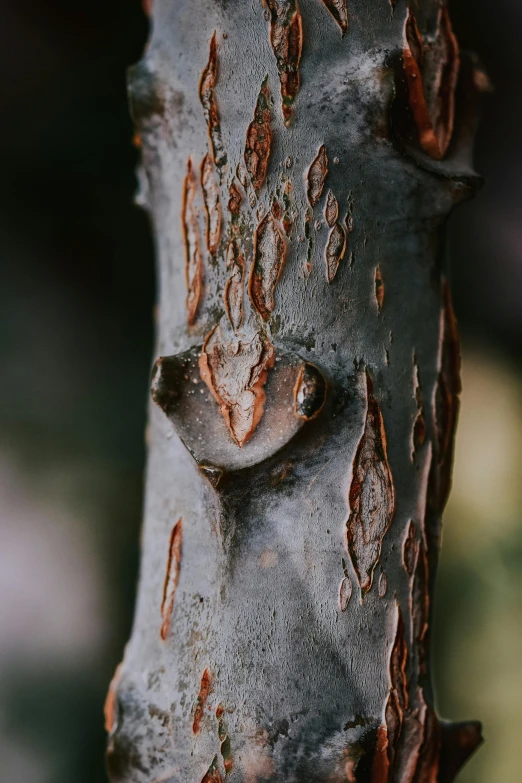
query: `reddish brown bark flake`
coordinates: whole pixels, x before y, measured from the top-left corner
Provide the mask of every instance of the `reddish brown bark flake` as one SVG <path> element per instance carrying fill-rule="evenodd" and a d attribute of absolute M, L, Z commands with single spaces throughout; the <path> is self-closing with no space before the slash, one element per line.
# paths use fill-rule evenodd
<path fill-rule="evenodd" d="M 286 258 L 286 244 L 283 234 L 271 213 L 267 213 L 256 229 L 254 240 L 254 257 L 249 278 L 249 295 L 254 306 L 264 320 L 268 320 L 275 306 L 275 289 L 281 274 Z"/>
<path fill-rule="evenodd" d="M 234 441 L 239 447 L 243 446 L 253 434 L 263 414 L 266 397 L 263 387 L 267 379 L 269 370 L 273 367 L 275 355 L 273 346 L 267 337 L 261 332 L 256 333 L 250 341 L 237 339 L 231 340 L 225 339 L 219 324 L 209 334 L 205 340 L 199 361 L 200 375 L 219 405 L 219 412 L 223 417 Z"/>
<path fill-rule="evenodd" d="M 442 159 L 446 153 L 453 134 L 455 93 L 460 61 L 457 41 L 453 33 L 447 8 L 445 5 L 440 8 L 435 39 L 428 41 L 424 41 L 419 30 L 414 14 L 410 8 L 406 17 L 402 58 L 408 91 L 410 108 L 417 128 L 420 146 L 429 155 L 435 159 Z M 431 86 L 429 92 L 425 85 Z"/>
<path fill-rule="evenodd" d="M 330 228 L 332 228 L 336 222 L 338 218 L 339 209 L 337 199 L 330 188 L 327 193 L 326 202 L 324 212 L 324 216 L 327 223 Z"/>
<path fill-rule="evenodd" d="M 382 277 L 382 273 L 379 264 L 375 270 L 375 297 L 379 313 L 381 312 L 384 300 L 384 285 Z"/>
<path fill-rule="evenodd" d="M 347 546 L 363 595 L 372 587 L 374 569 L 380 558 L 383 539 L 391 523 L 395 508 L 395 495 L 392 477 L 387 457 L 386 438 L 383 419 L 378 403 L 373 394 L 372 381 L 367 373 L 367 410 L 364 430 L 355 455 L 349 497 L 350 514 L 347 523 Z"/>
<path fill-rule="evenodd" d="M 271 122 L 270 95 L 267 76 L 264 80 L 258 97 L 253 119 L 247 130 L 244 157 L 246 168 L 250 176 L 255 192 L 259 193 L 265 181 L 267 173 L 271 147 L 271 140 L 272 136 L 270 122 Z"/>
<path fill-rule="evenodd" d="M 120 662 L 117 667 L 111 680 L 105 701 L 104 708 L 104 723 L 106 732 L 110 734 L 116 729 L 117 723 L 117 690 L 122 674 L 123 662 Z"/>
<path fill-rule="evenodd" d="M 167 637 L 169 632 L 171 620 L 179 578 L 181 556 L 182 536 L 182 519 L 180 518 L 174 526 L 171 532 L 165 579 L 161 607 L 162 626 L 161 624 L 160 635 L 164 641 Z"/>
<path fill-rule="evenodd" d="M 209 57 L 208 62 L 202 73 L 199 85 L 199 95 L 207 123 L 212 152 L 212 156 L 215 164 L 220 167 L 225 165 L 227 161 L 227 157 L 223 143 L 218 108 L 214 90 L 217 81 L 218 73 L 218 60 L 217 53 L 216 32 L 214 32 L 210 44 Z"/>
<path fill-rule="evenodd" d="M 337 222 L 330 231 L 325 250 L 326 276 L 328 283 L 332 283 L 337 273 L 340 262 L 343 258 L 346 250 L 346 233 L 341 223 Z"/>
<path fill-rule="evenodd" d="M 315 158 L 312 162 L 307 172 L 306 178 L 307 184 L 307 197 L 310 204 L 313 208 L 317 204 L 323 192 L 324 184 L 328 171 L 328 158 L 325 145 L 322 144 Z"/>
<path fill-rule="evenodd" d="M 347 0 L 321 0 L 330 13 L 340 28 L 343 36 L 346 32 L 348 28 Z"/>
<path fill-rule="evenodd" d="M 294 412 L 297 417 L 308 421 L 312 420 L 319 414 L 322 409 L 326 399 L 326 383 L 324 377 L 316 367 L 310 363 L 304 363 L 299 370 L 294 388 Z"/>
<path fill-rule="evenodd" d="M 201 164 L 200 173 L 201 184 L 202 188 L 207 219 L 206 234 L 206 240 L 209 253 L 215 254 L 218 248 L 221 230 L 221 209 L 218 185 L 215 178 L 212 157 L 208 154 L 206 154 Z"/>
<path fill-rule="evenodd" d="M 271 212 L 273 216 L 276 220 L 281 220 L 282 214 L 282 207 L 280 202 L 276 200 L 275 199 L 272 203 L 271 208 Z"/>
<path fill-rule="evenodd" d="M 414 521 L 410 520 L 405 538 L 403 543 L 402 554 L 403 566 L 410 579 L 412 577 L 415 569 L 418 553 L 418 545 L 416 537 L 416 529 Z"/>
<path fill-rule="evenodd" d="M 200 783 L 222 783 L 222 778 L 218 768 L 218 760 L 217 756 L 215 756 L 209 768 L 203 777 Z"/>
<path fill-rule="evenodd" d="M 349 577 L 345 576 L 342 581 L 340 586 L 339 595 L 339 602 L 341 611 L 344 612 L 348 606 L 352 593 L 352 583 Z"/>
<path fill-rule="evenodd" d="M 194 709 L 194 715 L 192 728 L 194 735 L 199 733 L 204 712 L 211 687 L 211 675 L 207 667 L 203 672 L 201 679 L 199 692 Z"/>
<path fill-rule="evenodd" d="M 182 227 L 185 246 L 185 277 L 187 289 L 186 307 L 188 324 L 191 325 L 195 322 L 202 291 L 202 262 L 198 218 L 198 212 L 196 204 L 197 190 L 197 182 L 190 157 L 187 164 L 187 173 L 184 179 L 182 203 Z"/>
<path fill-rule="evenodd" d="M 281 86 L 282 109 L 285 125 L 289 125 L 292 117 L 293 106 L 300 86 L 299 66 L 301 58 L 303 37 L 302 28 L 302 20 L 297 0 L 266 0 L 270 15 L 270 41 L 274 53 Z"/>
<path fill-rule="evenodd" d="M 230 322 L 235 332 L 239 329 L 243 322 L 243 282 L 245 270 L 245 261 L 241 253 L 238 240 L 234 238 L 230 242 L 227 249 L 227 257 L 226 261 L 227 267 L 230 271 L 230 275 L 226 283 L 224 293 L 224 298 L 225 308 Z"/>
<path fill-rule="evenodd" d="M 241 206 L 243 199 L 241 192 L 235 183 L 236 182 L 232 182 L 229 190 L 229 194 L 228 209 L 233 216 L 237 217 L 239 214 Z"/>

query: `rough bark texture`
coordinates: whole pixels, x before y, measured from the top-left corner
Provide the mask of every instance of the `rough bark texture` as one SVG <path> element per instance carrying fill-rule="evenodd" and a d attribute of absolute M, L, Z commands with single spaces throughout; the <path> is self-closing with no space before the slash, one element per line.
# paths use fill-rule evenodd
<path fill-rule="evenodd" d="M 449 783 L 480 740 L 479 724 L 442 724 L 433 710 L 428 651 L 430 607 L 443 508 L 447 498 L 460 387 L 458 337 L 443 265 L 445 222 L 453 206 L 473 193 L 478 181 L 469 161 L 476 97 L 484 78 L 471 57 L 459 53 L 447 10 L 436 1 L 390 3 L 383 0 L 154 0 L 148 51 L 130 75 L 131 106 L 142 144 L 141 201 L 153 218 L 159 265 L 157 360 L 153 372 L 148 471 L 141 574 L 134 629 L 108 698 L 109 770 L 113 783 L 277 782 Z"/>

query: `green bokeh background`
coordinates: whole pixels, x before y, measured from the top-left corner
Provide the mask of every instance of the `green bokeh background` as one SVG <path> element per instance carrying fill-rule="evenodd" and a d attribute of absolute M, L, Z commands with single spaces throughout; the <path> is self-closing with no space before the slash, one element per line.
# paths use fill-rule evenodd
<path fill-rule="evenodd" d="M 125 67 L 140 56 L 148 28 L 138 0 L 93 0 L 89 4 L 19 0 L 2 9 L 0 72 L 3 118 L 0 128 L 0 259 L 0 370 L 0 783 L 104 783 L 102 707 L 108 683 L 130 631 L 138 564 L 143 472 L 145 416 L 153 335 L 154 267 L 152 242 L 146 216 L 132 205 L 136 159 L 125 93 Z M 516 0 L 452 0 L 453 19 L 462 44 L 479 52 L 497 88 L 488 100 L 477 143 L 477 167 L 488 183 L 474 202 L 460 207 L 451 221 L 449 246 L 456 310 L 463 335 L 463 389 L 453 493 L 447 509 L 433 632 L 437 704 L 442 716 L 454 719 L 482 718 L 486 744 L 463 771 L 460 783 L 518 783 L 522 778 L 519 727 L 522 723 L 522 480 L 521 472 L 522 378 L 520 356 L 522 337 L 522 154 L 521 57 L 522 8 Z"/>

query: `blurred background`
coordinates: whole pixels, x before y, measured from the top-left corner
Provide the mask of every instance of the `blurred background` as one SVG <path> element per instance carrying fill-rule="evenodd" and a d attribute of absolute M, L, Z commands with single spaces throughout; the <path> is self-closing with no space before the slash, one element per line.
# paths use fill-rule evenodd
<path fill-rule="evenodd" d="M 146 217 L 132 203 L 136 159 L 125 93 L 125 66 L 139 58 L 148 30 L 139 0 L 92 0 L 87 4 L 60 0 L 3 2 L 0 41 L 0 90 L 3 120 L 0 126 L 0 254 L 2 269 L 0 304 L 0 783 L 105 783 L 102 708 L 107 687 L 130 630 L 137 572 L 144 461 L 145 414 L 151 358 L 154 287 L 153 247 Z M 462 47 L 477 50 L 497 90 L 487 100 L 477 139 L 476 166 L 487 184 L 475 200 L 458 208 L 450 222 L 450 251 L 455 304 L 463 339 L 463 389 L 453 492 L 446 515 L 433 633 L 438 711 L 446 718 L 482 718 L 486 743 L 460 776 L 461 783 L 519 783 L 522 777 L 519 731 L 522 720 L 522 149 L 521 57 L 522 5 L 515 0 L 451 0 L 452 17 Z"/>

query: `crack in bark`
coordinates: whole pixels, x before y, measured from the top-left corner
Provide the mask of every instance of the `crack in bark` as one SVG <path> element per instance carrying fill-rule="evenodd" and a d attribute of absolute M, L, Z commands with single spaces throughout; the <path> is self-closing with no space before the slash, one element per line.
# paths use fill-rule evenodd
<path fill-rule="evenodd" d="M 303 37 L 302 20 L 297 0 L 266 0 L 270 13 L 270 41 L 274 53 L 281 86 L 282 109 L 285 125 L 289 125 L 292 117 L 293 107 L 300 85 L 299 67 L 301 58 Z"/>
<path fill-rule="evenodd" d="M 349 494 L 350 515 L 347 524 L 347 547 L 354 566 L 363 596 L 372 586 L 374 569 L 380 558 L 382 541 L 391 523 L 395 508 L 395 495 L 392 477 L 387 457 L 386 437 L 382 415 L 378 404 L 373 394 L 373 387 L 370 376 L 366 373 L 367 401 L 367 410 L 364 431 L 356 451 L 353 468 L 353 474 Z"/>

